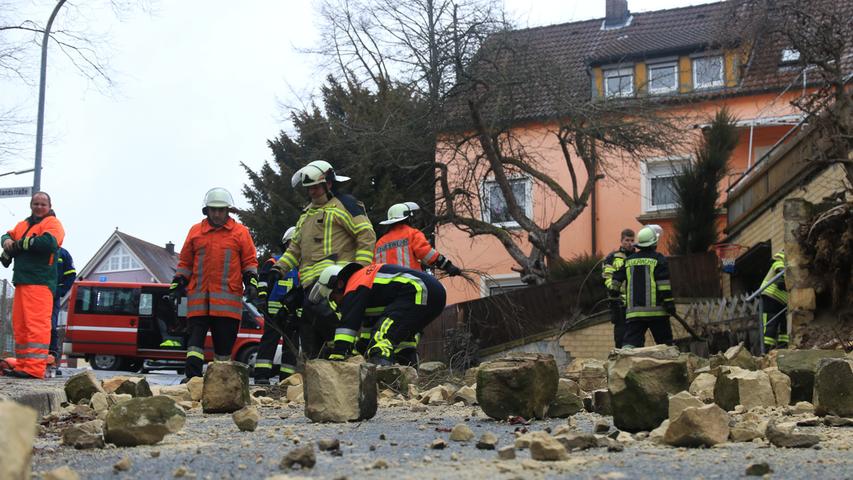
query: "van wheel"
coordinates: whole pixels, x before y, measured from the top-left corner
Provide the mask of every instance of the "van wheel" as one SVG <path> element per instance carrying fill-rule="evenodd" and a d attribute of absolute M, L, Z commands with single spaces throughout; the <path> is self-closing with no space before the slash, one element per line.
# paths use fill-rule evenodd
<path fill-rule="evenodd" d="M 249 368 L 249 376 L 253 376 L 253 370 L 259 348 L 257 344 L 253 344 L 245 347 L 239 352 L 236 358 L 237 361 L 246 364 Z"/>
<path fill-rule="evenodd" d="M 98 370 L 120 370 L 123 363 L 124 363 L 120 357 L 113 355 L 94 355 L 89 358 L 89 362 L 93 369 Z"/>

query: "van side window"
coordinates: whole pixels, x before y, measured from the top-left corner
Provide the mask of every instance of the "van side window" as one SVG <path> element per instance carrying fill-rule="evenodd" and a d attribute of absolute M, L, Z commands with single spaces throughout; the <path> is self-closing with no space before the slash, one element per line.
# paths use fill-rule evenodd
<path fill-rule="evenodd" d="M 149 293 L 144 293 L 140 295 L 139 310 L 139 316 L 151 316 L 153 311 L 153 294 Z"/>
<path fill-rule="evenodd" d="M 77 293 L 77 300 L 75 303 L 75 313 L 94 314 L 123 315 L 138 315 L 140 300 L 140 289 L 136 288 L 92 287 L 79 287 Z"/>

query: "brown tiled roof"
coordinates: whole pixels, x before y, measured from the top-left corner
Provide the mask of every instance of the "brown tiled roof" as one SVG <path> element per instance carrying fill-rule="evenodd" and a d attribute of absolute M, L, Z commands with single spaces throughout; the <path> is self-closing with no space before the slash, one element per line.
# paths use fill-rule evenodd
<path fill-rule="evenodd" d="M 130 248 L 139 260 L 143 262 L 148 269 L 153 273 L 159 283 L 169 283 L 175 274 L 178 261 L 178 257 L 176 253 L 169 253 L 165 247 L 153 244 L 119 231 L 115 231 L 116 235 Z"/>
<path fill-rule="evenodd" d="M 738 39 L 729 34 L 740 0 L 632 14 L 632 21 L 625 27 L 602 30 L 603 19 L 598 19 L 511 31 L 495 35 L 487 41 L 475 60 L 475 75 L 489 79 L 478 88 L 482 91 L 488 90 L 491 97 L 484 111 L 494 120 L 511 118 L 514 122 L 558 117 L 568 110 L 563 105 L 574 100 L 589 100 L 592 96 L 592 79 L 590 67 L 623 62 L 628 63 L 678 54 L 682 55 L 737 45 Z M 799 74 L 797 69 L 779 69 L 781 50 L 787 46 L 777 38 L 761 38 L 755 43 L 749 62 L 741 67 L 741 81 L 738 86 L 711 92 L 672 96 L 670 100 L 723 95 L 735 95 L 767 90 L 778 90 L 791 84 Z M 445 108 L 449 128 L 467 124 L 467 90 L 472 83 L 463 81 L 451 93 Z M 853 9 L 851 0 L 840 0 L 841 8 Z"/>

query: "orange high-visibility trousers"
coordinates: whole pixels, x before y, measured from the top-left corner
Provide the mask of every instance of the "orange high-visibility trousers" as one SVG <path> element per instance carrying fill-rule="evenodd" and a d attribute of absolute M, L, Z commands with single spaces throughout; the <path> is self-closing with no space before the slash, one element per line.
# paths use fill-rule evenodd
<path fill-rule="evenodd" d="M 53 304 L 53 293 L 46 285 L 26 285 L 20 284 L 16 286 L 13 305 L 13 324 L 15 340 L 15 354 L 17 361 L 16 369 L 37 378 L 44 378 L 45 368 L 48 362 L 51 324 L 51 316 Z"/>

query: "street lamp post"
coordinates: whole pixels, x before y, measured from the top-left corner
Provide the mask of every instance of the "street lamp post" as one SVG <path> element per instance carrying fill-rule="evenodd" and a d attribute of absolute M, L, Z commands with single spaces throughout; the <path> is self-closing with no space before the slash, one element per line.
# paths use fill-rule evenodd
<path fill-rule="evenodd" d="M 51 14 L 45 28 L 42 46 L 41 60 L 39 97 L 36 142 L 36 146 L 34 170 L 33 193 L 40 191 L 42 155 L 42 149 L 44 118 L 44 112 L 46 81 L 46 67 L 49 38 L 53 22 L 58 12 L 67 0 L 59 0 L 56 5 Z"/>

